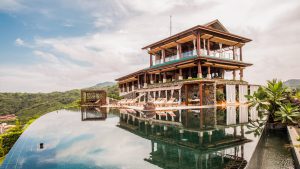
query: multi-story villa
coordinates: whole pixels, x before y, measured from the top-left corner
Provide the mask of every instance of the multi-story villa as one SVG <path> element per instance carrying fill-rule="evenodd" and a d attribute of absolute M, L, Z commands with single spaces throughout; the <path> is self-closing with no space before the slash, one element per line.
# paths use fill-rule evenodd
<path fill-rule="evenodd" d="M 252 40 L 247 38 L 230 33 L 217 19 L 204 25 L 198 25 L 186 30 L 141 48 L 148 51 L 149 57 L 149 67 L 124 76 L 117 79 L 119 86 L 121 96 L 130 100 L 128 103 L 139 102 L 152 102 L 160 104 L 161 102 L 182 105 L 210 105 L 219 102 L 225 102 L 233 104 L 237 102 L 244 103 L 248 100 L 244 96 L 258 88 L 255 86 L 249 86 L 247 82 L 243 80 L 243 73 L 245 68 L 252 65 L 243 61 L 243 46 Z"/>

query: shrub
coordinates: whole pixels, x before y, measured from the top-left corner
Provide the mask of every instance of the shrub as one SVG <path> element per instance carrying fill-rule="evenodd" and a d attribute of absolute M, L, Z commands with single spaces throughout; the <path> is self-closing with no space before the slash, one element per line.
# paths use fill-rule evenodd
<path fill-rule="evenodd" d="M 21 130 L 19 131 L 9 132 L 0 136 L 0 143 L 2 151 L 1 149 L 0 151 L 4 152 L 2 156 L 8 153 L 11 148 L 12 148 L 14 144 L 18 139 L 22 133 L 23 131 Z"/>

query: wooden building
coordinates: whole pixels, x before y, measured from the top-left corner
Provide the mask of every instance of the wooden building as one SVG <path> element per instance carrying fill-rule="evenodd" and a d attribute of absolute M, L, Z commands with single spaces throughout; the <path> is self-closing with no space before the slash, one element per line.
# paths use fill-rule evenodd
<path fill-rule="evenodd" d="M 117 79 L 121 95 L 131 103 L 155 102 L 160 99 L 164 99 L 165 103 L 169 102 L 179 105 L 208 105 L 217 104 L 217 102 L 225 101 L 229 104 L 234 104 L 238 102 L 242 103 L 247 101 L 243 95 L 248 94 L 251 88 L 252 92 L 258 88 L 256 87 L 249 87 L 248 83 L 243 80 L 244 73 L 244 69 L 252 64 L 243 61 L 243 46 L 252 40 L 250 39 L 230 33 L 217 19 L 204 25 L 198 25 L 186 30 L 141 48 L 149 53 L 149 67 L 124 76 Z M 221 100 L 217 94 L 223 95 L 223 100 L 221 96 Z"/>

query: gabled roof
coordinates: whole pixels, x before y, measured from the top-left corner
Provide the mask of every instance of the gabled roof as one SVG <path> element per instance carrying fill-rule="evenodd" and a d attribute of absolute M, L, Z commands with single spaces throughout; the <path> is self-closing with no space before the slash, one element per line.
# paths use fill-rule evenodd
<path fill-rule="evenodd" d="M 144 47 L 141 49 L 145 49 L 154 47 L 167 43 L 169 43 L 180 38 L 185 37 L 191 34 L 195 34 L 198 31 L 208 34 L 214 34 L 215 36 L 219 36 L 225 39 L 227 39 L 243 43 L 246 43 L 252 41 L 252 40 L 247 38 L 230 33 L 220 22 L 218 19 L 215 20 L 204 25 L 197 25 L 193 27 L 178 33 L 166 38 L 151 44 Z"/>
<path fill-rule="evenodd" d="M 214 20 L 208 23 L 203 25 L 204 26 L 209 28 L 216 29 L 223 32 L 229 33 L 229 31 L 225 28 L 223 24 L 221 24 L 221 22 L 217 19 L 215 20 Z"/>

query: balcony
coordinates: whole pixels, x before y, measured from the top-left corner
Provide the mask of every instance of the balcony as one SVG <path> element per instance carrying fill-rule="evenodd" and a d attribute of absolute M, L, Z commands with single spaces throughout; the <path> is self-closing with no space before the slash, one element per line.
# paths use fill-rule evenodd
<path fill-rule="evenodd" d="M 182 58 L 178 58 L 178 56 L 176 55 L 169 56 L 165 58 L 165 62 L 164 63 L 163 59 L 156 60 L 152 63 L 154 63 L 152 67 L 157 67 L 170 64 L 186 60 L 188 60 L 188 59 L 197 57 L 196 50 L 192 50 L 192 51 L 183 52 L 182 54 Z"/>
<path fill-rule="evenodd" d="M 213 51 L 210 51 L 210 53 L 208 56 L 208 51 L 206 50 L 201 50 L 201 55 L 203 56 L 217 58 L 225 60 L 240 61 L 241 61 L 240 58 L 241 57 L 237 54 L 235 54 L 235 59 L 233 56 L 233 52 L 231 51 L 221 51 L 217 50 Z"/>
<path fill-rule="evenodd" d="M 154 63 L 152 67 L 156 67 L 173 63 L 181 61 L 190 59 L 191 58 L 197 57 L 197 51 L 195 50 L 190 50 L 192 51 L 187 51 L 182 53 L 182 57 L 180 58 L 177 57 L 177 55 L 174 55 L 166 57 L 164 63 L 163 59 L 156 60 L 152 63 Z M 210 53 L 208 56 L 208 51 L 202 49 L 201 52 L 201 56 L 207 57 L 216 58 L 224 60 L 228 60 L 241 62 L 240 57 L 237 53 L 235 56 L 235 58 L 233 58 L 233 52 L 231 51 L 220 51 L 218 50 L 210 51 Z"/>

